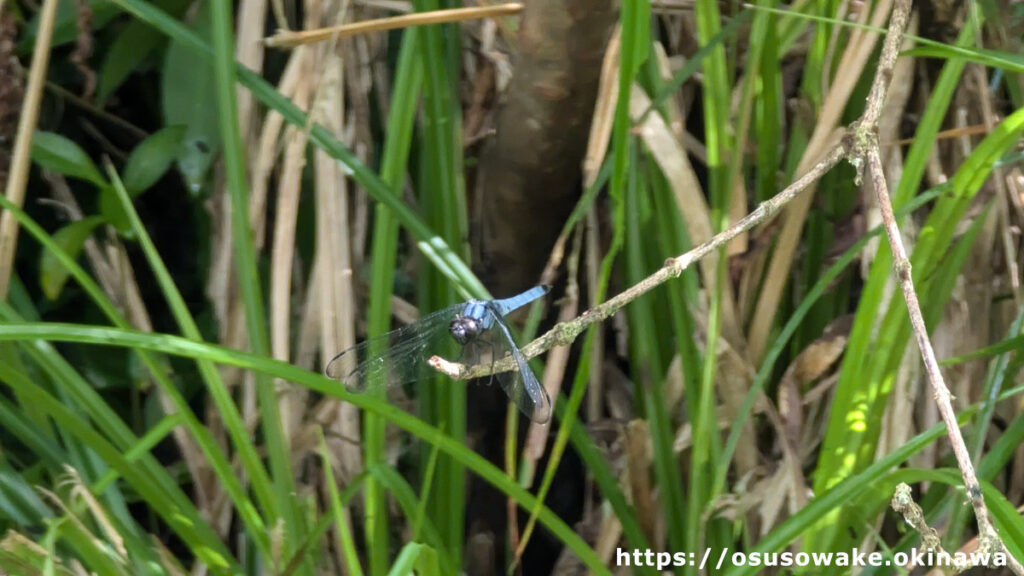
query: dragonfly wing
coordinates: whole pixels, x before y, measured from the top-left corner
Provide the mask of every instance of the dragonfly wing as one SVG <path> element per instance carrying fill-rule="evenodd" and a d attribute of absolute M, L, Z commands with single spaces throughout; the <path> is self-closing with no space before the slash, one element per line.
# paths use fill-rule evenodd
<path fill-rule="evenodd" d="M 461 312 L 466 304 L 459 304 L 421 317 L 418 321 L 383 335 L 369 339 L 341 353 L 329 362 L 325 370 L 327 376 L 340 382 L 353 392 L 374 391 L 419 380 L 427 367 L 427 361 L 433 354 L 447 354 L 447 347 L 455 344 L 449 333 L 449 326 L 455 315 Z"/>
<path fill-rule="evenodd" d="M 500 373 L 495 375 L 503 390 L 525 416 L 541 425 L 550 419 L 551 407 L 549 396 L 537 379 L 526 360 L 518 349 L 514 349 L 513 355 L 518 367 L 518 371 Z"/>
<path fill-rule="evenodd" d="M 538 423 L 547 422 L 551 414 L 550 398 L 530 368 L 526 359 L 515 344 L 510 332 L 503 319 L 492 312 L 494 323 L 491 330 L 480 336 L 490 345 L 493 362 L 511 355 L 517 369 L 494 375 L 506 394 L 525 416 Z M 476 349 L 482 349 L 483 345 L 477 345 Z"/>

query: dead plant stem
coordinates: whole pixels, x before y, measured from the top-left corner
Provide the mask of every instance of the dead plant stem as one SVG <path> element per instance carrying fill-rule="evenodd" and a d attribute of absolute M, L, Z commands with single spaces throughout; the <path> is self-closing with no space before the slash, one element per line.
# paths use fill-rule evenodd
<path fill-rule="evenodd" d="M 967 495 L 972 506 L 978 527 L 981 552 L 1006 552 L 1008 564 L 1015 574 L 1024 575 L 1024 568 L 1011 554 L 1007 553 L 991 522 L 969 452 L 964 442 L 951 401 L 952 397 L 942 375 L 926 326 L 914 286 L 910 261 L 899 230 L 888 189 L 878 142 L 878 122 L 899 52 L 899 45 L 911 11 L 911 0 L 898 0 L 894 8 L 865 112 L 861 118 L 853 127 L 853 147 L 851 158 L 860 171 L 867 170 L 871 186 L 874 190 L 893 258 L 893 267 L 906 303 L 911 324 L 939 412 L 947 427 L 947 434 L 960 469 Z"/>
<path fill-rule="evenodd" d="M 907 306 L 910 320 L 939 411 L 947 427 L 948 435 L 977 521 L 982 552 L 1006 551 L 992 524 L 972 462 L 958 425 L 949 390 L 945 384 L 927 331 L 913 283 L 911 265 L 898 228 L 886 182 L 878 142 L 878 124 L 899 52 L 899 46 L 911 11 L 911 0 L 898 0 L 893 11 L 876 73 L 863 115 L 852 126 L 841 142 L 833 147 L 810 171 L 777 195 L 761 204 L 751 213 L 714 237 L 680 256 L 668 259 L 663 267 L 640 282 L 605 302 L 586 311 L 574 320 L 560 323 L 522 349 L 527 358 L 532 358 L 554 347 L 570 344 L 591 324 L 607 319 L 628 303 L 680 274 L 695 262 L 723 246 L 733 238 L 768 219 L 845 157 L 862 172 L 866 170 L 877 199 L 894 260 L 893 266 Z M 434 356 L 429 362 L 434 368 L 455 379 L 478 377 L 490 372 L 492 368 L 466 367 Z M 1024 576 L 1024 567 L 1007 552 L 1007 563 L 1015 574 Z M 503 362 L 493 366 L 493 371 L 512 369 Z"/>

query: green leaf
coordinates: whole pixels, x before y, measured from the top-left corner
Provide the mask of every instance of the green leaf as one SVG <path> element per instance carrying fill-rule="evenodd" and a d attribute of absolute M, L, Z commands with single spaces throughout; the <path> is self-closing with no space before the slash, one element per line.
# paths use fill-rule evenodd
<path fill-rule="evenodd" d="M 985 66 L 1004 70 L 1009 72 L 1018 73 L 1024 72 L 1024 56 L 1007 52 L 975 48 L 967 48 L 956 46 L 930 45 L 915 48 L 904 52 L 903 55 L 918 57 L 944 59 L 950 59 L 961 58 Z"/>
<path fill-rule="evenodd" d="M 104 59 L 100 69 L 97 92 L 97 104 L 101 106 L 105 105 L 107 98 L 119 88 L 128 77 L 142 65 L 146 58 L 150 56 L 155 48 L 166 41 L 164 37 L 153 33 L 148 25 L 140 21 L 134 21 L 119 32 L 105 53 Z"/>
<path fill-rule="evenodd" d="M 33 136 L 32 149 L 32 160 L 42 167 L 52 170 L 66 176 L 91 182 L 103 188 L 108 185 L 89 156 L 76 143 L 61 135 L 49 132 L 38 132 Z"/>
<path fill-rule="evenodd" d="M 163 35 L 155 34 L 149 24 L 138 20 L 134 20 L 116 32 L 116 37 L 107 49 L 100 73 L 97 94 L 97 104 L 102 107 L 108 97 L 120 87 L 128 76 L 140 68 L 155 51 L 166 43 L 166 39 Z M 154 5 L 174 17 L 180 17 L 190 4 L 190 0 L 157 0 Z"/>
<path fill-rule="evenodd" d="M 941 361 L 940 365 L 946 366 L 964 363 L 973 360 L 995 356 L 1012 351 L 1020 352 L 1024 351 L 1024 336 L 1019 336 L 1007 339 L 987 347 L 982 348 L 966 354 L 946 359 Z"/>
<path fill-rule="evenodd" d="M 402 549 L 389 572 L 389 576 L 403 576 L 413 574 L 417 574 L 425 576 L 439 576 L 440 572 L 437 555 L 433 549 L 423 544 L 415 542 L 409 542 Z"/>
<path fill-rule="evenodd" d="M 184 126 L 169 126 L 149 136 L 133 149 L 128 159 L 124 170 L 123 183 L 130 196 L 135 197 L 147 189 L 160 179 L 180 153 L 186 130 Z"/>
<path fill-rule="evenodd" d="M 634 44 L 635 58 L 631 64 L 631 76 L 637 76 L 642 65 L 648 59 L 651 42 L 650 33 L 651 32 L 650 25 L 651 20 L 650 15 L 651 8 L 649 0 L 638 0 L 632 3 L 631 2 L 634 13 L 632 21 L 634 25 L 627 36 L 627 38 L 631 38 Z"/>
<path fill-rule="evenodd" d="M 111 225 L 122 235 L 133 239 L 134 235 L 129 217 L 122 206 L 113 189 L 108 187 L 101 190 L 99 198 L 99 211 L 105 221 Z"/>
<path fill-rule="evenodd" d="M 72 223 L 57 231 L 53 236 L 53 241 L 72 257 L 76 257 L 81 251 L 85 242 L 95 227 L 103 223 L 104 219 L 98 216 L 93 216 Z M 49 300 L 55 300 L 59 295 L 69 275 L 68 271 L 50 251 L 42 253 L 40 264 L 40 284 L 44 294 Z"/>
<path fill-rule="evenodd" d="M 51 518 L 53 514 L 40 498 L 33 486 L 20 474 L 15 470 L 6 466 L 0 470 L 0 493 L 4 494 L 4 498 L 0 499 L 0 516 L 12 520 L 17 524 L 24 526 L 37 526 L 46 518 Z"/>
<path fill-rule="evenodd" d="M 440 576 L 441 574 L 439 561 L 437 552 L 432 548 L 425 546 L 421 549 L 416 566 L 417 573 L 423 576 Z"/>
<path fill-rule="evenodd" d="M 78 20 L 79 20 L 77 3 L 73 0 L 59 0 L 55 17 L 51 42 L 52 48 L 75 41 L 79 32 Z M 90 34 L 93 34 L 105 26 L 123 10 L 116 4 L 107 0 L 91 0 L 87 3 L 92 13 Z M 37 11 L 25 30 L 18 44 L 18 54 L 29 54 L 33 49 L 39 26 L 39 11 Z"/>
<path fill-rule="evenodd" d="M 166 125 L 180 125 L 185 127 L 183 145 L 177 160 L 177 165 L 193 193 L 198 192 L 221 144 L 219 133 L 213 68 L 210 59 L 194 50 L 189 43 L 174 39 L 169 46 L 162 71 L 161 104 Z M 209 1 L 199 10 L 191 27 L 203 39 L 210 38 L 211 23 Z"/>

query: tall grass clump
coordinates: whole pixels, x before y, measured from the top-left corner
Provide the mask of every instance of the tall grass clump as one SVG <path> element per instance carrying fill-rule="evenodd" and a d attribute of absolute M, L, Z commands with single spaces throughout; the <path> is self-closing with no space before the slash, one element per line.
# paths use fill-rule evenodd
<path fill-rule="evenodd" d="M 489 4 L 187 0 L 0 2 L 0 553 L 1 574 L 657 574 L 850 573 L 854 550 L 876 559 L 857 573 L 924 572 L 934 566 L 907 563 L 916 549 L 1024 575 L 1024 473 L 1022 238 L 1024 219 L 1020 145 L 1024 116 L 1020 54 L 1024 15 L 1014 2 L 697 2 L 601 1 Z M 462 301 L 506 297 L 540 283 L 552 291 L 506 321 L 555 410 L 547 423 L 524 419 L 491 378 L 494 365 L 466 365 L 456 346 L 423 347 L 418 382 L 359 391 L 323 374 L 334 356 L 391 332 Z"/>

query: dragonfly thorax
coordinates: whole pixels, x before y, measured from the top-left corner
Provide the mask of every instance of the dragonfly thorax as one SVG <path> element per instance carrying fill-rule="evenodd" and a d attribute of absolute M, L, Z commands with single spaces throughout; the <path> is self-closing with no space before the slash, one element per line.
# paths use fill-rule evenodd
<path fill-rule="evenodd" d="M 457 314 L 450 325 L 449 330 L 456 342 L 461 345 L 465 345 L 470 341 L 477 337 L 483 328 L 481 323 L 478 319 L 462 314 Z"/>

